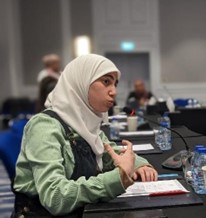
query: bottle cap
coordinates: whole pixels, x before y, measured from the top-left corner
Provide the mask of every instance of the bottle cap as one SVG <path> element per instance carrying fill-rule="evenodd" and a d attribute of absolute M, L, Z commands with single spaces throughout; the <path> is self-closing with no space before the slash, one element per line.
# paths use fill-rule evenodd
<path fill-rule="evenodd" d="M 206 147 L 201 147 L 203 148 L 198 148 L 198 153 L 205 153 L 206 155 Z"/>
<path fill-rule="evenodd" d="M 170 112 L 164 112 L 163 117 L 168 117 L 169 113 Z"/>
<path fill-rule="evenodd" d="M 193 103 L 193 99 L 188 99 L 188 104 L 192 104 Z"/>
<path fill-rule="evenodd" d="M 195 145 L 195 151 L 197 152 L 199 148 L 204 148 L 204 145 L 198 144 L 199 145 Z"/>

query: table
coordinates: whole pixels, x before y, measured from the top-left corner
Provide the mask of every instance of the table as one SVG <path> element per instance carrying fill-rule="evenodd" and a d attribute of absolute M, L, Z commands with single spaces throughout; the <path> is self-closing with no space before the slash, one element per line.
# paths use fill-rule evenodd
<path fill-rule="evenodd" d="M 161 163 L 169 157 L 179 151 L 185 149 L 185 146 L 181 138 L 177 136 L 173 135 L 172 149 L 168 151 L 164 151 L 162 154 L 153 154 L 141 155 L 144 157 L 156 168 L 159 174 L 166 173 L 178 173 L 183 175 L 181 171 L 166 169 L 167 168 L 162 168 Z M 181 218 L 185 217 L 190 218 L 205 218 L 206 214 L 206 195 L 199 195 L 201 199 L 202 199 L 204 203 L 203 205 L 185 206 L 162 208 L 163 212 L 170 218 Z M 188 145 L 191 149 L 197 144 L 202 144 L 206 145 L 206 136 L 201 135 L 193 132 L 184 127 L 178 127 L 179 130 L 184 137 Z M 139 211 L 134 211 L 130 212 L 122 211 L 124 212 L 96 213 L 85 213 L 83 217 L 86 218 L 97 218 L 95 217 L 102 218 L 110 217 L 117 218 L 115 217 L 122 218 L 130 218 L 141 217 L 137 215 Z M 140 143 L 154 142 L 154 138 L 150 137 L 142 139 L 138 139 Z M 98 203 L 96 205 L 98 208 Z"/>

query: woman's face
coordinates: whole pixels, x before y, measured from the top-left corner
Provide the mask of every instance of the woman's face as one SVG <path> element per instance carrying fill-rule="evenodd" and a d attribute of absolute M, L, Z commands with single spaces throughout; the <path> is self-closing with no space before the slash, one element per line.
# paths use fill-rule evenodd
<path fill-rule="evenodd" d="M 92 83 L 89 88 L 88 98 L 90 106 L 94 109 L 95 112 L 107 112 L 111 106 L 112 107 L 114 104 L 114 99 L 116 95 L 116 86 L 118 81 L 117 80 L 117 72 L 113 72 L 106 74 L 99 78 Z"/>

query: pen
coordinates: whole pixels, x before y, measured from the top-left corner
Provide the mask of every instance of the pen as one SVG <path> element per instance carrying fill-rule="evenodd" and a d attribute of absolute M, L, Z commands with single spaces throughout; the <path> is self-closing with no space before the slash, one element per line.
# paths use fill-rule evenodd
<path fill-rule="evenodd" d="M 178 177 L 180 175 L 178 174 L 173 173 L 169 174 L 162 174 L 158 175 L 158 178 L 173 177 Z"/>
<path fill-rule="evenodd" d="M 153 197 L 151 196 L 156 196 L 171 195 L 186 194 L 187 192 L 180 190 L 176 190 L 178 191 L 172 191 L 158 192 L 150 193 L 149 196 Z"/>
<path fill-rule="evenodd" d="M 172 195 L 185 194 L 188 192 L 181 190 L 174 190 L 172 191 L 164 191 L 148 193 L 149 192 L 140 193 L 136 195 L 132 193 L 128 194 L 123 194 L 125 195 L 121 196 L 118 197 L 122 197 L 124 196 L 125 197 L 140 196 L 146 196 L 150 197 L 157 196 Z"/>

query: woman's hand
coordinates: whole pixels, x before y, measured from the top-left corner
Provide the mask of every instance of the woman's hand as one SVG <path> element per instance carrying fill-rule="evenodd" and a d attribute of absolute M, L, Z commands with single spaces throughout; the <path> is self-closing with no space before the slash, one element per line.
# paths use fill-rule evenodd
<path fill-rule="evenodd" d="M 104 145 L 105 149 L 109 154 L 113 160 L 114 161 L 114 165 L 119 167 L 122 168 L 129 177 L 132 177 L 135 171 L 135 157 L 132 146 L 132 143 L 126 140 L 124 140 L 123 139 L 122 144 L 128 146 L 124 150 L 119 156 L 108 143 Z"/>
<path fill-rule="evenodd" d="M 135 171 L 132 177 L 134 179 L 132 180 L 137 180 L 140 175 L 141 179 L 143 182 L 148 181 L 157 181 L 158 174 L 156 170 L 153 168 L 149 166 L 143 166 L 141 167 L 140 167 L 136 169 L 135 170 Z"/>

